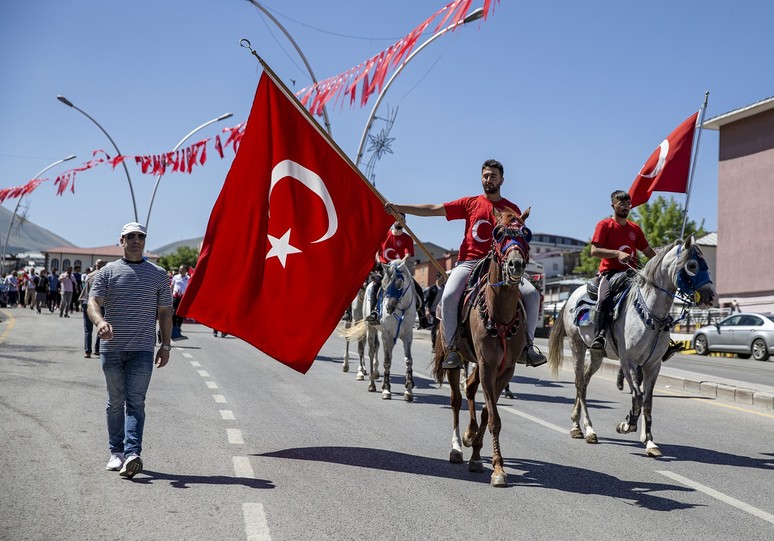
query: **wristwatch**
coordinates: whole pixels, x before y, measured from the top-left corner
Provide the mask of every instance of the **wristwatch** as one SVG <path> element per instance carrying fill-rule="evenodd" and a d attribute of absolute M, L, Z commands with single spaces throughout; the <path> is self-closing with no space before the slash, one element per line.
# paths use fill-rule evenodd
<path fill-rule="evenodd" d="M 161 349 L 168 351 L 171 351 L 172 347 L 171 345 L 161 345 L 160 348 Z"/>

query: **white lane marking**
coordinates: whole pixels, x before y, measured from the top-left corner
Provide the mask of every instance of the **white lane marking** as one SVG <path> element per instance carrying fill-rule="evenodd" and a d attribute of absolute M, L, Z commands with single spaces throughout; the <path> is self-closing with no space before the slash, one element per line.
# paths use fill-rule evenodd
<path fill-rule="evenodd" d="M 222 420 L 235 420 L 235 416 L 231 410 L 220 410 L 220 412 Z"/>
<path fill-rule="evenodd" d="M 534 422 L 540 425 L 560 433 L 562 434 L 566 434 L 567 430 L 563 428 L 553 424 L 549 423 L 531 415 L 519 411 L 515 409 L 510 406 L 499 406 L 497 410 L 502 410 L 524 418 Z"/>
<path fill-rule="evenodd" d="M 209 377 L 209 375 L 208 371 L 204 370 L 197 370 L 198 374 L 202 377 Z"/>
<path fill-rule="evenodd" d="M 201 367 L 201 364 L 197 361 L 190 361 L 190 364 L 194 367 Z"/>
<path fill-rule="evenodd" d="M 254 479 L 254 472 L 251 466 L 249 458 L 245 456 L 234 456 L 233 459 L 234 472 L 237 477 L 244 478 Z"/>
<path fill-rule="evenodd" d="M 245 530 L 248 541 L 271 541 L 271 534 L 267 522 L 264 508 L 261 503 L 243 503 L 242 506 L 245 525 Z"/>
<path fill-rule="evenodd" d="M 228 440 L 229 443 L 234 444 L 245 444 L 242 436 L 241 430 L 237 429 L 226 429 Z"/>
<path fill-rule="evenodd" d="M 222 395 L 213 395 L 213 397 L 216 403 L 227 403 L 227 402 L 224 396 Z"/>
<path fill-rule="evenodd" d="M 212 381 L 207 381 L 206 384 L 208 388 L 213 389 L 217 389 L 218 387 L 217 383 Z"/>
<path fill-rule="evenodd" d="M 774 524 L 774 515 L 766 512 L 715 490 L 684 477 L 669 471 L 659 471 L 655 472 L 703 493 L 718 500 L 764 520 L 770 523 Z"/>
<path fill-rule="evenodd" d="M 194 357 L 190 354 L 186 352 L 181 352 L 181 355 L 186 358 L 188 358 L 190 359 Z"/>

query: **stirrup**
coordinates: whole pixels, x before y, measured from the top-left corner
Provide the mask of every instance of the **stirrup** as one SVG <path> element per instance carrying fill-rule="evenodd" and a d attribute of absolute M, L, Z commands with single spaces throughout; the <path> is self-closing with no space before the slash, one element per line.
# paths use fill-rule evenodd
<path fill-rule="evenodd" d="M 662 358 L 662 362 L 666 362 L 670 358 L 676 353 L 683 350 L 686 347 L 681 343 L 677 343 L 670 339 L 670 343 L 667 349 Z"/>
<path fill-rule="evenodd" d="M 606 340 L 604 335 L 600 334 L 595 337 L 591 344 L 590 348 L 596 350 L 605 350 L 606 344 Z"/>
<path fill-rule="evenodd" d="M 370 323 L 376 322 L 378 319 L 378 315 L 376 311 L 374 310 L 366 317 L 366 321 Z"/>
<path fill-rule="evenodd" d="M 523 364 L 532 367 L 538 367 L 546 363 L 547 359 L 533 343 L 528 343 L 525 347 L 520 357 L 517 361 L 517 364 Z"/>
<path fill-rule="evenodd" d="M 457 370 L 462 368 L 462 359 L 459 353 L 456 349 L 451 349 L 446 355 L 440 367 L 446 370 Z"/>

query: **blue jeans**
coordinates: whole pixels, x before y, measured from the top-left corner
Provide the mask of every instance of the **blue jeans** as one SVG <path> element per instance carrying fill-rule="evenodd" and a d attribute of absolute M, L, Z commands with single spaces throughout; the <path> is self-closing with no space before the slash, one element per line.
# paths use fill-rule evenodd
<path fill-rule="evenodd" d="M 111 453 L 120 453 L 141 455 L 142 439 L 145 417 L 145 399 L 154 366 L 154 351 L 106 352 L 102 351 L 101 356 L 102 369 L 106 379 L 108 395 L 106 413 L 109 438 L 109 446 Z"/>

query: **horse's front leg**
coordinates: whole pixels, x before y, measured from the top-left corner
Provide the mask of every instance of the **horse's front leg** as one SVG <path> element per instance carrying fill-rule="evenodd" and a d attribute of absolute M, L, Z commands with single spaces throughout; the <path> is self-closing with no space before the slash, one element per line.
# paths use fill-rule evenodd
<path fill-rule="evenodd" d="M 378 351 L 378 340 L 377 331 L 369 329 L 368 334 L 369 357 L 370 361 L 370 380 L 368 388 L 368 392 L 376 392 L 376 381 L 378 378 L 378 361 L 377 357 Z"/>
<path fill-rule="evenodd" d="M 358 372 L 356 376 L 356 381 L 363 381 L 368 373 L 366 369 L 365 362 L 365 347 L 367 339 L 364 337 L 363 339 L 359 340 L 357 345 L 359 361 L 359 367 Z"/>
<path fill-rule="evenodd" d="M 590 364 L 583 369 L 583 381 L 582 392 L 580 398 L 580 405 L 583 415 L 585 439 L 587 443 L 598 444 L 598 438 L 595 432 L 591 421 L 587 404 L 587 393 L 591 378 L 597 372 L 603 361 L 603 355 L 598 352 L 592 352 L 590 358 Z"/>
<path fill-rule="evenodd" d="M 643 397 L 642 391 L 636 383 L 636 366 L 631 367 L 627 366 L 623 371 L 632 392 L 632 403 L 630 411 L 625 420 L 617 425 L 616 430 L 618 433 L 625 434 L 637 431 L 637 423 L 641 412 Z"/>
<path fill-rule="evenodd" d="M 644 376 L 643 391 L 643 399 L 642 406 L 643 424 L 640 437 L 641 442 L 645 444 L 646 448 L 646 455 L 655 458 L 659 458 L 663 455 L 660 450 L 653 440 L 652 429 L 652 415 L 653 395 L 657 373 L 655 377 L 650 374 Z"/>
<path fill-rule="evenodd" d="M 450 463 L 459 464 L 463 462 L 463 458 L 459 425 L 459 413 L 461 408 L 462 398 L 459 388 L 460 374 L 459 370 L 446 371 L 451 390 L 450 400 L 453 416 L 452 447 L 449 458 Z"/>
<path fill-rule="evenodd" d="M 382 394 L 382 398 L 386 400 L 391 399 L 390 375 L 393 349 L 395 342 L 395 337 L 390 333 L 385 332 L 382 336 L 384 357 L 383 366 L 384 371 L 383 375 Z"/>
<path fill-rule="evenodd" d="M 350 347 L 350 340 L 345 338 L 345 349 L 342 370 L 344 372 L 349 372 L 349 361 L 350 357 L 349 353 Z M 344 327 L 345 330 L 351 328 L 352 324 L 350 321 L 346 321 Z"/>
<path fill-rule="evenodd" d="M 409 328 L 408 332 L 404 336 L 402 340 L 403 344 L 406 369 L 404 399 L 409 402 L 413 402 L 413 390 L 414 386 L 413 373 L 413 360 L 411 352 L 411 348 L 413 335 L 413 330 Z"/>
<path fill-rule="evenodd" d="M 463 437 L 463 444 L 467 447 L 472 447 L 474 439 L 479 431 L 479 427 L 477 417 L 475 398 L 477 391 L 479 382 L 478 375 L 478 369 L 477 365 L 473 365 L 473 372 L 466 378 L 465 387 L 466 398 L 468 403 L 469 417 L 469 423 Z"/>

